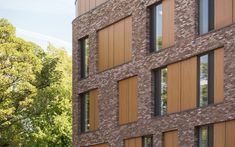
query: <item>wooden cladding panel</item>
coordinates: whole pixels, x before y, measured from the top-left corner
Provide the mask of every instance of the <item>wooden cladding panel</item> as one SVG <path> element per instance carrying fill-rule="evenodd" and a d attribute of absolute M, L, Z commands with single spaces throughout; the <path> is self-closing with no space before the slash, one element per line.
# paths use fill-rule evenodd
<path fill-rule="evenodd" d="M 98 39 L 99 57 L 98 66 L 99 64 L 99 70 L 103 70 L 107 69 L 108 65 L 108 41 L 107 41 L 109 37 L 108 36 L 108 30 L 104 29 L 104 30 L 99 31 L 98 35 Z"/>
<path fill-rule="evenodd" d="M 108 43 L 108 47 L 106 51 L 108 52 L 108 68 L 110 68 L 114 66 L 114 55 L 115 57 L 114 52 L 114 29 L 113 27 L 115 26 L 110 26 L 108 29 L 108 40 L 109 38 Z"/>
<path fill-rule="evenodd" d="M 96 0 L 96 6 L 97 6 L 107 1 L 108 0 Z"/>
<path fill-rule="evenodd" d="M 128 17 L 128 18 L 122 20 L 114 24 L 103 29 L 98 32 L 98 46 L 99 58 L 98 63 L 99 71 L 102 71 L 127 62 L 131 60 L 132 56 L 132 17 Z"/>
<path fill-rule="evenodd" d="M 178 147 L 178 131 L 170 131 L 172 132 L 168 132 L 164 133 L 164 147 Z"/>
<path fill-rule="evenodd" d="M 78 16 L 89 11 L 99 5 L 107 1 L 108 0 L 77 0 L 76 7 L 77 11 L 76 9 L 76 15 Z"/>
<path fill-rule="evenodd" d="M 94 100 L 95 106 L 94 110 L 95 112 L 94 111 L 95 117 L 94 121 L 95 119 L 95 121 L 94 125 L 95 123 L 94 128 L 97 129 L 98 129 L 99 123 L 99 112 L 98 97 L 98 90 L 94 90 L 93 92 L 94 96 Z"/>
<path fill-rule="evenodd" d="M 137 120 L 137 87 L 138 89 L 137 80 L 137 76 L 134 77 L 120 81 L 119 82 L 119 122 L 120 124 L 124 124 L 129 122 L 133 122 Z"/>
<path fill-rule="evenodd" d="M 233 0 L 233 24 L 235 21 L 235 0 Z"/>
<path fill-rule="evenodd" d="M 127 80 L 123 80 L 119 82 L 119 123 L 122 124 L 127 123 L 128 117 L 128 82 Z"/>
<path fill-rule="evenodd" d="M 175 11 L 174 6 L 174 0 L 163 0 L 162 3 L 163 18 L 163 22 L 162 26 L 163 30 L 162 30 L 163 35 L 161 36 L 163 36 L 162 41 L 162 48 L 170 47 L 170 46 L 174 45 L 174 9 Z"/>
<path fill-rule="evenodd" d="M 214 124 L 214 147 L 223 147 L 227 146 L 225 144 L 225 134 L 226 130 L 225 126 L 225 122 L 221 122 L 223 123 L 218 123 Z"/>
<path fill-rule="evenodd" d="M 119 65 L 124 63 L 124 36 L 125 36 L 124 31 L 124 21 L 121 21 L 117 23 L 114 26 L 114 66 Z"/>
<path fill-rule="evenodd" d="M 214 103 L 218 103 L 223 101 L 224 99 L 224 49 L 222 48 L 220 49 L 215 50 L 214 55 L 214 66 L 215 64 L 214 69 Z"/>
<path fill-rule="evenodd" d="M 191 109 L 196 107 L 197 101 L 197 57 L 195 57 L 176 63 L 167 66 L 168 70 L 167 79 L 168 91 L 168 95 L 167 108 L 168 112 L 166 113 L 172 113 L 186 110 Z"/>
<path fill-rule="evenodd" d="M 85 0 L 85 11 L 89 11 L 90 9 L 90 0 Z"/>
<path fill-rule="evenodd" d="M 95 112 L 94 114 L 95 110 L 94 111 L 95 107 L 94 94 L 95 93 L 91 92 L 89 94 L 89 126 L 90 124 L 89 130 L 91 131 L 95 130 Z"/>
<path fill-rule="evenodd" d="M 235 132 L 235 120 L 231 121 L 230 121 L 219 123 L 214 124 L 214 147 L 234 147 L 235 143 L 235 138 L 234 140 Z"/>
<path fill-rule="evenodd" d="M 143 138 L 140 137 L 136 138 L 128 139 L 124 141 L 125 147 L 141 147 L 142 145 L 142 139 Z"/>
<path fill-rule="evenodd" d="M 96 7 L 96 0 L 90 0 L 90 5 L 89 10 L 94 9 L 92 8 Z"/>
<path fill-rule="evenodd" d="M 125 32 L 124 30 L 125 34 L 125 39 L 124 37 L 125 45 L 125 62 L 127 62 L 131 60 L 132 54 L 132 17 L 128 17 L 130 18 L 125 19 L 125 28 L 124 26 Z"/>
<path fill-rule="evenodd" d="M 233 20 L 233 0 L 215 0 L 215 28 L 217 29 L 221 28 L 230 24 L 232 24 Z"/>
<path fill-rule="evenodd" d="M 168 81 L 168 96 L 167 109 L 167 113 L 172 113 L 181 111 L 180 110 L 180 63 L 174 63 L 176 64 L 172 64 L 167 67 L 168 69 L 167 79 Z"/>
<path fill-rule="evenodd" d="M 197 57 L 195 57 L 181 62 L 181 111 L 194 108 L 196 107 L 197 91 Z"/>
<path fill-rule="evenodd" d="M 128 101 L 129 105 L 129 115 L 128 113 L 129 118 L 129 122 L 132 122 L 137 121 L 137 91 L 138 87 L 137 82 L 137 78 L 136 76 L 129 79 L 129 103 Z"/>
<path fill-rule="evenodd" d="M 89 92 L 89 102 L 90 107 L 89 110 L 90 108 L 89 113 L 90 127 L 90 131 L 93 131 L 97 129 L 98 128 L 99 116 L 98 111 L 99 113 L 98 106 L 98 90 L 96 89 L 97 90 L 93 90 Z"/>
<path fill-rule="evenodd" d="M 226 147 L 234 147 L 235 143 L 235 121 L 230 121 L 226 122 Z"/>

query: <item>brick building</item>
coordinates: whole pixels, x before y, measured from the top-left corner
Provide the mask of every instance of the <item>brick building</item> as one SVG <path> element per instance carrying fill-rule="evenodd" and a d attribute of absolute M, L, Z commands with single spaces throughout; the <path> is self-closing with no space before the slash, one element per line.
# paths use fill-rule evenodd
<path fill-rule="evenodd" d="M 73 22 L 73 146 L 80 147 L 235 147 L 235 23 L 235 0 L 229 0 L 111 0 L 76 0 L 76 17 Z"/>

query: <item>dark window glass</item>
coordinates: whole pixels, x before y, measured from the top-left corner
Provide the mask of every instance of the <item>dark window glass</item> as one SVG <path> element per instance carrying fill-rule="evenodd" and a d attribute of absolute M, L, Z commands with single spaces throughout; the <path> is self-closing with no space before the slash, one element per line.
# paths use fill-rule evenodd
<path fill-rule="evenodd" d="M 208 32 L 214 29 L 214 0 L 199 0 L 199 34 L 203 34 Z"/>
<path fill-rule="evenodd" d="M 206 126 L 202 126 L 198 127 L 197 133 L 198 131 L 198 136 L 197 147 L 212 147 L 213 145 L 213 127 L 212 125 L 208 125 Z"/>
<path fill-rule="evenodd" d="M 86 78 L 88 76 L 89 70 L 89 64 L 88 66 L 89 62 L 89 53 L 90 51 L 88 38 L 83 38 L 85 39 L 81 39 L 81 78 Z"/>
<path fill-rule="evenodd" d="M 152 137 L 153 136 L 145 136 L 144 138 L 143 136 L 143 140 L 142 143 L 143 141 L 142 147 L 152 147 L 153 146 Z"/>
<path fill-rule="evenodd" d="M 155 84 L 154 88 L 155 96 L 155 115 L 165 115 L 167 112 L 167 68 L 161 68 L 163 69 L 156 70 L 154 74 L 155 74 L 154 82 Z"/>
<path fill-rule="evenodd" d="M 199 130 L 199 147 L 208 147 L 208 127 L 206 126 L 202 127 L 200 127 Z"/>
<path fill-rule="evenodd" d="M 199 94 L 200 96 L 200 100 L 199 105 L 200 107 L 208 105 L 208 55 L 204 55 L 200 57 L 200 90 Z"/>
<path fill-rule="evenodd" d="M 151 12 L 153 14 L 151 14 L 152 19 L 151 24 L 152 22 L 151 38 L 151 50 L 152 52 L 160 50 L 162 47 L 162 22 L 163 24 L 162 15 L 162 4 L 160 3 L 158 4 L 153 6 Z"/>
<path fill-rule="evenodd" d="M 81 115 L 82 113 L 81 118 L 81 122 L 82 124 L 81 123 L 82 128 L 82 132 L 86 132 L 89 131 L 90 124 L 89 123 L 89 93 L 85 93 L 81 95 Z"/>
<path fill-rule="evenodd" d="M 199 56 L 199 67 L 198 72 L 199 70 L 199 75 L 198 80 L 199 78 L 199 83 L 198 90 L 199 88 L 198 98 L 199 96 L 198 105 L 199 107 L 208 106 L 206 105 L 211 104 L 213 103 L 214 95 L 213 97 L 214 89 L 214 63 L 214 53 L 212 52 L 209 53 L 201 56 Z"/>

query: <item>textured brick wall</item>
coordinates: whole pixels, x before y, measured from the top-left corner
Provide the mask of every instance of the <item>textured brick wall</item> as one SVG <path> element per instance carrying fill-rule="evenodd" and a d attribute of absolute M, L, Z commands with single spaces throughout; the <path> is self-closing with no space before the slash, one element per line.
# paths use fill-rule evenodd
<path fill-rule="evenodd" d="M 195 142 L 194 133 L 194 127 L 200 125 L 228 120 L 235 119 L 235 24 L 229 26 L 209 33 L 202 36 L 197 36 L 197 26 L 198 10 L 197 0 L 175 0 L 175 45 L 152 54 L 149 53 L 149 13 L 147 7 L 158 1 L 156 0 L 109 0 L 109 1 L 89 12 L 77 18 L 73 21 L 73 145 L 77 147 L 108 142 L 111 147 L 123 147 L 123 139 L 146 135 L 153 134 L 154 143 L 154 147 L 162 147 L 162 133 L 166 131 L 177 129 L 179 130 L 179 141 L 180 147 L 193 147 Z M 224 76 L 225 102 L 198 109 L 190 110 L 161 117 L 153 117 L 153 102 L 151 77 L 152 78 L 151 70 L 165 65 L 179 61 L 222 46 L 224 46 L 225 52 L 225 67 Z M 126 64 L 118 66 L 106 71 L 98 73 L 97 66 L 97 36 L 96 31 L 121 19 L 130 15 L 133 15 L 133 50 L 132 61 Z M 127 78 L 134 75 L 138 75 L 138 122 L 120 126 L 118 123 L 118 84 L 117 82 L 122 79 Z M 98 131 L 80 134 L 80 100 L 79 93 L 84 92 L 98 87 L 99 112 L 100 118 Z M 89 35 L 91 49 L 90 60 L 90 75 L 87 79 L 79 80 L 80 50 L 78 40 L 86 35 Z"/>

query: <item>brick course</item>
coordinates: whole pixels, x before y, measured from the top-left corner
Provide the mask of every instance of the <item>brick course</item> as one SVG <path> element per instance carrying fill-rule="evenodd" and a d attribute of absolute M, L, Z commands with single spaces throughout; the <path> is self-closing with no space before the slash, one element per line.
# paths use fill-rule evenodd
<path fill-rule="evenodd" d="M 159 0 L 109 0 L 109 1 L 86 13 L 76 18 L 73 22 L 73 146 L 77 147 L 103 143 L 109 143 L 110 147 L 124 147 L 124 139 L 153 134 L 154 147 L 162 147 L 162 133 L 171 130 L 179 129 L 179 147 L 194 147 L 195 137 L 194 130 L 195 126 L 235 119 L 235 23 L 219 30 L 214 30 L 200 37 L 197 33 L 198 17 L 198 6 L 196 0 L 175 0 L 175 45 L 154 53 L 149 53 L 149 15 L 148 7 Z M 151 70 L 163 66 L 179 61 L 223 46 L 225 55 L 224 60 L 225 69 L 224 74 L 224 90 L 225 102 L 218 104 L 214 104 L 206 107 L 189 110 L 160 117 L 154 117 L 153 112 L 152 77 Z M 97 45 L 97 31 L 132 14 L 133 22 L 133 48 L 132 61 L 102 72 L 98 72 L 97 65 L 98 58 Z M 138 74 L 138 122 L 124 125 L 118 125 L 118 81 L 130 77 Z M 96 132 L 91 132 L 80 134 L 80 99 L 79 94 L 95 88 L 98 88 L 99 114 L 100 118 L 99 123 L 99 128 Z M 85 79 L 80 79 L 80 50 L 78 40 L 89 35 L 91 50 L 89 68 L 90 66 L 89 77 Z"/>

